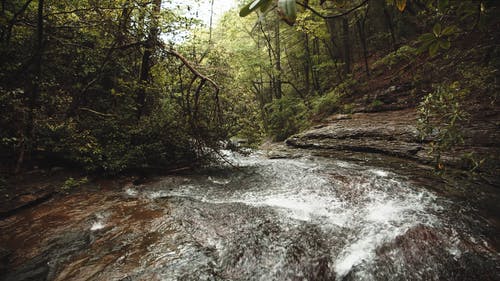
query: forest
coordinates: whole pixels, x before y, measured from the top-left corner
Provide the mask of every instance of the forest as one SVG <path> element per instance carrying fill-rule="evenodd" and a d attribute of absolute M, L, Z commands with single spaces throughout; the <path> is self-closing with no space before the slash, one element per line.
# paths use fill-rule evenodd
<path fill-rule="evenodd" d="M 500 75 L 500 1 L 494 0 L 113 0 L 0 0 L 0 281 L 61 280 L 500 280 Z"/>
<path fill-rule="evenodd" d="M 364 109 L 356 108 L 356 102 L 366 93 L 382 87 L 409 87 L 406 107 L 418 107 L 422 114 L 422 136 L 438 132 L 434 151 L 436 155 L 460 142 L 460 121 L 468 117 L 466 103 L 497 104 L 498 34 L 497 1 L 392 0 L 352 1 L 249 1 L 240 11 L 227 11 L 220 21 L 209 26 L 186 12 L 190 9 L 180 5 L 164 8 L 161 1 L 4 1 L 1 5 L 1 55 L 0 92 L 2 112 L 0 152 L 5 173 L 18 173 L 36 166 L 74 166 L 92 172 L 111 174 L 143 168 L 177 167 L 210 161 L 227 139 L 236 137 L 255 147 L 266 138 L 281 141 L 334 113 L 350 114 L 389 106 L 383 100 L 371 97 Z"/>

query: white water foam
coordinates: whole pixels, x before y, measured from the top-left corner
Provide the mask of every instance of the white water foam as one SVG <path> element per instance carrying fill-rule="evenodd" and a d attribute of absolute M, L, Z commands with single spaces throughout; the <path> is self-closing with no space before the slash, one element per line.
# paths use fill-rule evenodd
<path fill-rule="evenodd" d="M 339 281 L 355 268 L 357 272 L 370 278 L 368 271 L 363 271 L 364 266 L 368 266 L 375 261 L 377 248 L 403 234 L 409 229 L 419 224 L 432 225 L 435 219 L 427 211 L 435 207 L 432 195 L 423 191 L 416 192 L 394 174 L 377 168 L 364 167 L 342 161 L 334 161 L 334 167 L 328 167 L 338 174 L 351 179 L 346 183 L 344 179 L 339 181 L 325 177 L 322 171 L 325 167 L 319 162 L 306 159 L 265 159 L 255 156 L 244 158 L 233 158 L 240 166 L 256 166 L 258 170 L 255 175 L 251 174 L 242 184 L 236 180 L 207 177 L 205 183 L 180 185 L 175 188 L 170 186 L 168 190 L 149 192 L 148 197 L 153 199 L 164 196 L 186 197 L 213 204 L 230 203 L 241 203 L 256 207 L 267 207 L 280 214 L 283 220 L 295 220 L 301 222 L 311 222 L 323 228 L 343 228 L 347 234 L 346 243 L 337 253 L 332 253 L 334 270 Z"/>
<path fill-rule="evenodd" d="M 104 228 L 105 226 L 104 222 L 102 221 L 97 221 L 93 223 L 90 229 L 92 231 L 96 231 Z"/>
<path fill-rule="evenodd" d="M 377 169 L 372 169 L 368 171 L 378 176 L 382 177 L 386 177 L 390 174 L 389 173 L 383 170 Z"/>
<path fill-rule="evenodd" d="M 134 197 L 138 195 L 139 192 L 136 189 L 129 187 L 125 189 L 125 193 L 129 196 L 130 196 Z"/>
<path fill-rule="evenodd" d="M 226 185 L 230 183 L 232 181 L 229 179 L 217 179 L 210 176 L 209 175 L 208 180 L 211 182 L 215 184 L 222 185 Z"/>

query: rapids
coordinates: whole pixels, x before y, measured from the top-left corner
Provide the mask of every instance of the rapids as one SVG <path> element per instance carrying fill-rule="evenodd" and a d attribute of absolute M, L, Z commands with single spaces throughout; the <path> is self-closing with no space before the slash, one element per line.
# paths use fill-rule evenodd
<path fill-rule="evenodd" d="M 41 205 L 0 221 L 0 248 L 4 265 L 0 280 L 312 280 L 500 280 L 500 255 L 492 237 L 499 233 L 493 222 L 485 218 L 472 206 L 421 186 L 406 175 L 384 168 L 358 162 L 307 155 L 293 159 L 269 159 L 257 152 L 247 157 L 226 154 L 237 167 L 226 166 L 210 168 L 192 175 L 166 176 L 141 186 L 127 185 L 116 190 L 78 191 L 61 198 L 55 198 Z"/>

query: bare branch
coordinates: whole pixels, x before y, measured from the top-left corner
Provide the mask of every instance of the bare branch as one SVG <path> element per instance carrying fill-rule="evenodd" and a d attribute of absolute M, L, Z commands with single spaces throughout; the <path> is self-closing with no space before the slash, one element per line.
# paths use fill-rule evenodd
<path fill-rule="evenodd" d="M 6 42 L 8 43 L 10 40 L 12 33 L 12 29 L 17 20 L 17 19 L 27 8 L 32 1 L 33 0 L 29 0 L 25 2 L 25 3 L 21 8 L 21 9 L 14 14 L 8 25 L 7 29 Z"/>
<path fill-rule="evenodd" d="M 192 65 L 186 58 L 176 51 L 172 49 L 166 51 L 166 53 L 174 56 L 181 60 L 184 65 L 196 76 L 200 78 L 202 80 L 204 80 L 210 83 L 216 90 L 217 94 L 219 93 L 220 89 L 220 88 L 217 83 L 216 84 L 213 80 L 206 76 L 202 74 L 196 69 L 192 66 Z"/>
<path fill-rule="evenodd" d="M 116 116 L 112 114 L 108 114 L 96 111 L 89 108 L 81 107 L 83 108 L 79 108 L 79 110 L 84 111 L 95 114 L 96 115 L 100 117 L 114 117 Z"/>

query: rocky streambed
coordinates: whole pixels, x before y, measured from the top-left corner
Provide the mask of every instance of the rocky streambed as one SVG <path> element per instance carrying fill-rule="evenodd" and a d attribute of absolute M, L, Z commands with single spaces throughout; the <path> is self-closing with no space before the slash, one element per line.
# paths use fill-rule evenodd
<path fill-rule="evenodd" d="M 226 158 L 236 166 L 212 167 L 185 175 L 156 177 L 143 184 L 116 182 L 112 184 L 89 183 L 87 187 L 55 195 L 0 219 L 0 280 L 263 280 L 500 280 L 498 204 L 500 196 L 497 189 L 484 183 L 462 178 L 439 179 L 425 166 L 381 154 L 361 153 L 342 153 L 343 157 L 317 151 L 292 149 L 280 146 L 266 152 L 257 151 L 248 156 L 227 153 Z M 457 193 L 446 190 L 462 190 Z"/>

